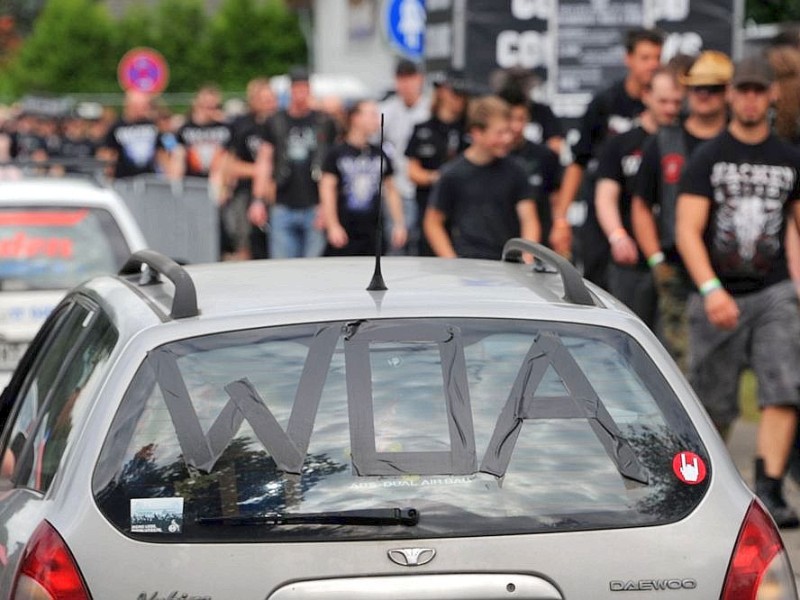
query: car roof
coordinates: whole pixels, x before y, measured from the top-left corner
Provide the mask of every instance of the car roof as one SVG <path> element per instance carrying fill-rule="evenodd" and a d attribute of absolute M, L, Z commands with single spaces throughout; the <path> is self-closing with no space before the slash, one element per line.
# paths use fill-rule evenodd
<path fill-rule="evenodd" d="M 0 181 L 0 207 L 34 206 L 39 207 L 48 206 L 59 207 L 96 208 L 108 210 L 113 216 L 130 248 L 134 251 L 147 247 L 147 243 L 140 227 L 120 196 L 113 190 L 85 178 L 74 178 L 66 177 L 58 178 L 37 177 L 14 181 Z"/>
<path fill-rule="evenodd" d="M 384 257 L 383 272 L 388 288 L 387 292 L 367 292 L 366 287 L 372 277 L 374 258 L 356 257 L 231 262 L 187 266 L 182 270 L 191 280 L 196 298 L 197 314 L 186 314 L 201 321 L 246 314 L 267 313 L 289 317 L 302 314 L 303 319 L 370 318 L 408 316 L 472 315 L 490 317 L 530 316 L 531 306 L 589 310 L 613 309 L 629 314 L 628 310 L 598 288 L 586 283 L 595 307 L 571 303 L 564 299 L 565 289 L 560 274 L 554 271 L 537 273 L 530 265 L 483 260 L 406 257 Z M 124 278 L 128 286 L 132 287 L 166 318 L 179 302 L 169 284 L 139 286 L 137 274 Z M 588 320 L 598 321 L 597 314 Z M 138 274 L 138 268 L 128 272 Z"/>
<path fill-rule="evenodd" d="M 29 202 L 36 205 L 81 206 L 91 206 L 106 207 L 110 204 L 116 204 L 120 202 L 119 197 L 111 190 L 86 179 L 76 178 L 48 178 L 43 177 L 25 179 L 17 181 L 5 181 L 0 184 L 0 203 L 12 202 L 16 204 Z"/>

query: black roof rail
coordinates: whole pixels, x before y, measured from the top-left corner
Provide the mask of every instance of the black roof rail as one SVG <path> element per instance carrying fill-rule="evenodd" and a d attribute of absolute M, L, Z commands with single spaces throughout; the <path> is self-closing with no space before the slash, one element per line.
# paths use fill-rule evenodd
<path fill-rule="evenodd" d="M 164 255 L 152 250 L 142 250 L 134 253 L 120 270 L 119 276 L 141 274 L 141 265 L 147 265 L 155 275 L 154 280 L 158 282 L 158 274 L 164 275 L 176 286 L 170 314 L 170 318 L 177 319 L 199 316 L 196 291 L 193 281 L 187 271 L 175 261 Z"/>
<path fill-rule="evenodd" d="M 513 258 L 519 258 L 525 252 L 532 254 L 537 261 L 543 262 L 556 269 L 562 280 L 565 292 L 564 299 L 568 302 L 575 304 L 594 306 L 595 303 L 581 275 L 569 261 L 545 246 L 520 238 L 511 238 L 505 243 L 502 253 L 502 261 L 507 262 L 514 262 Z"/>

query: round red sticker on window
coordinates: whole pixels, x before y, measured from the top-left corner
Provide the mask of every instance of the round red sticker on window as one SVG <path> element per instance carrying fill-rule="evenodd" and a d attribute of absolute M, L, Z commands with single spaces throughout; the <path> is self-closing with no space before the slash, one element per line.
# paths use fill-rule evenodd
<path fill-rule="evenodd" d="M 687 451 L 678 453 L 674 456 L 672 465 L 674 473 L 679 480 L 689 485 L 695 485 L 699 484 L 705 480 L 707 473 L 706 466 L 702 458 L 693 452 Z"/>

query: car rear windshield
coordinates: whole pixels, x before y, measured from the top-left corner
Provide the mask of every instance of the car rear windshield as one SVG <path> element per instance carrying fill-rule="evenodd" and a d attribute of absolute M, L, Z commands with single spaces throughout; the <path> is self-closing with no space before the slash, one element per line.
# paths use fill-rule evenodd
<path fill-rule="evenodd" d="M 0 290 L 47 290 L 68 289 L 95 275 L 112 273 L 118 270 L 131 252 L 112 216 L 108 211 L 96 208 L 38 207 L 0 208 Z"/>
<path fill-rule="evenodd" d="M 210 541 L 379 539 L 510 534 L 656 525 L 681 519 L 699 503 L 711 478 L 704 447 L 671 387 L 640 345 L 627 333 L 603 327 L 524 320 L 440 318 L 320 323 L 231 332 L 178 341 L 151 350 L 129 387 L 106 439 L 93 480 L 96 501 L 107 518 L 127 536 L 155 541 Z"/>

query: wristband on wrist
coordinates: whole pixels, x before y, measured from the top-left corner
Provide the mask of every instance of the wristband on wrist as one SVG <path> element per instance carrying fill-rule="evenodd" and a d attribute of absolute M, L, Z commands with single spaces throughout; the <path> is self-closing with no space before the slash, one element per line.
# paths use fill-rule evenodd
<path fill-rule="evenodd" d="M 651 269 L 664 262 L 665 260 L 665 256 L 663 252 L 659 251 L 654 253 L 647 258 L 648 265 Z"/>
<path fill-rule="evenodd" d="M 622 227 L 618 227 L 612 231 L 612 232 L 608 237 L 608 241 L 612 245 L 628 237 L 626 230 Z"/>
<path fill-rule="evenodd" d="M 721 289 L 722 287 L 721 281 L 716 277 L 708 280 L 702 284 L 698 288 L 700 292 L 704 297 L 708 295 L 712 292 L 718 289 Z"/>

